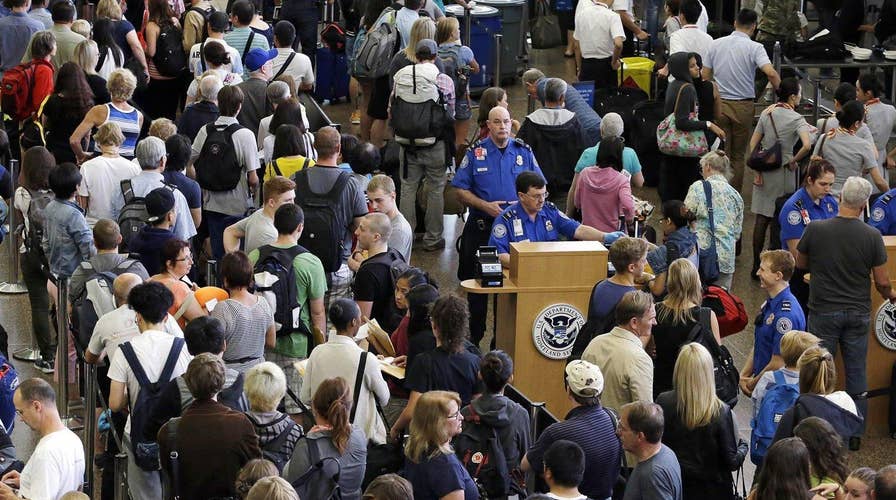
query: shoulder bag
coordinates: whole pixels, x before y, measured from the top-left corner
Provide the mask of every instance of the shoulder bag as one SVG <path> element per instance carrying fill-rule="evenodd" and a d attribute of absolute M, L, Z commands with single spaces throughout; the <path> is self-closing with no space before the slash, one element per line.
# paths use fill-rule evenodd
<path fill-rule="evenodd" d="M 718 279 L 720 274 L 718 260 L 718 256 L 715 238 L 714 211 L 711 184 L 706 180 L 702 180 L 706 200 L 710 233 L 710 243 L 708 247 L 704 249 L 699 249 L 699 257 L 698 272 L 705 287 L 713 283 Z"/>
<path fill-rule="evenodd" d="M 747 166 L 758 172 L 768 172 L 781 168 L 783 163 L 783 150 L 782 143 L 773 118 L 773 110 L 767 114 L 775 135 L 775 141 L 774 145 L 767 149 L 763 149 L 760 140 L 753 149 L 747 162 Z"/>
<path fill-rule="evenodd" d="M 678 107 L 682 91 L 691 84 L 686 84 L 681 86 L 677 95 L 673 111 L 664 119 L 659 124 L 656 131 L 657 144 L 660 151 L 665 154 L 672 156 L 693 158 L 701 156 L 709 151 L 709 147 L 705 132 L 701 130 L 691 131 L 682 131 L 677 128 L 675 115 Z M 691 111 L 688 119 L 696 119 L 697 112 Z"/>

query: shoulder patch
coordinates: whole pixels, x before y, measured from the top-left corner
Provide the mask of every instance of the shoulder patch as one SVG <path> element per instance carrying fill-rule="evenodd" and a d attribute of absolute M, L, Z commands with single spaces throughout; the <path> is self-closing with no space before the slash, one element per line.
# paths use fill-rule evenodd
<path fill-rule="evenodd" d="M 881 222 L 885 217 L 886 213 L 883 207 L 878 206 L 872 210 L 871 217 L 872 221 L 877 222 Z"/>
<path fill-rule="evenodd" d="M 788 224 L 795 226 L 800 224 L 802 220 L 800 213 L 796 210 L 790 210 L 787 215 L 787 220 Z"/>
<path fill-rule="evenodd" d="M 780 307 L 782 312 L 788 312 L 792 310 L 792 305 L 790 301 L 789 300 L 785 300 L 781 302 L 781 306 Z"/>
<path fill-rule="evenodd" d="M 888 192 L 880 197 L 880 200 L 882 204 L 887 205 L 892 199 L 894 195 L 892 192 Z"/>
<path fill-rule="evenodd" d="M 493 227 L 492 232 L 492 236 L 497 239 L 503 239 L 507 234 L 507 229 L 505 225 L 500 223 L 496 223 Z"/>
<path fill-rule="evenodd" d="M 512 210 L 506 210 L 502 215 L 503 218 L 509 221 L 511 221 L 513 218 L 515 214 L 514 213 Z"/>
<path fill-rule="evenodd" d="M 521 139 L 519 138 L 515 138 L 513 139 L 514 143 L 531 151 L 531 147 Z"/>
<path fill-rule="evenodd" d="M 779 317 L 775 324 L 775 328 L 779 333 L 783 334 L 791 330 L 793 325 L 790 319 L 786 317 Z"/>
<path fill-rule="evenodd" d="M 464 155 L 459 167 L 459 169 L 463 169 L 468 167 L 470 161 L 469 159 L 469 155 L 472 154 L 472 150 L 470 150 Z"/>

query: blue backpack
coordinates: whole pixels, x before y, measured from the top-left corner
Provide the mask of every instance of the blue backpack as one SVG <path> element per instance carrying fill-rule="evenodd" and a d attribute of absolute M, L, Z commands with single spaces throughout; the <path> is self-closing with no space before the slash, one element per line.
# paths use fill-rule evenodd
<path fill-rule="evenodd" d="M 751 461 L 757 466 L 761 464 L 771 444 L 780 421 L 785 412 L 794 405 L 799 396 L 799 390 L 797 384 L 787 384 L 781 369 L 773 372 L 775 383 L 767 391 L 756 414 L 751 421 L 752 432 L 751 437 Z"/>

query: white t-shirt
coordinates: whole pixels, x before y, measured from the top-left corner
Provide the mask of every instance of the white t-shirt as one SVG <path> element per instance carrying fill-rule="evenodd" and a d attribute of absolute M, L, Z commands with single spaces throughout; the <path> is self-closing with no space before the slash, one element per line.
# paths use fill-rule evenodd
<path fill-rule="evenodd" d="M 233 85 L 237 85 L 243 81 L 242 76 L 237 73 L 229 71 L 224 67 L 221 68 L 209 70 L 217 73 L 222 82 L 226 86 Z M 199 81 L 198 77 L 192 80 L 187 91 L 187 95 L 191 102 L 199 101 L 198 94 L 198 87 Z"/>
<path fill-rule="evenodd" d="M 266 138 L 275 134 L 269 130 L 273 115 L 271 115 L 261 119 L 257 134 L 257 144 L 264 146 L 263 145 Z M 306 130 L 310 128 L 305 106 L 303 104 L 299 103 L 303 124 Z"/>
<path fill-rule="evenodd" d="M 703 32 L 707 32 L 708 28 L 709 19 L 707 11 L 701 0 L 699 1 L 701 8 L 701 13 L 698 19 L 697 24 L 698 28 Z"/>
<path fill-rule="evenodd" d="M 130 340 L 138 335 L 139 331 L 136 321 L 136 313 L 126 303 L 102 316 L 97 322 L 88 345 L 88 351 L 98 356 L 102 353 L 111 361 L 117 351 L 120 344 Z M 170 314 L 166 317 L 165 326 L 165 332 L 178 337 L 183 337 L 183 333 L 177 321 Z"/>
<path fill-rule="evenodd" d="M 306 55 L 300 52 L 296 52 L 289 48 L 277 48 L 278 54 L 272 61 L 272 71 L 271 75 L 278 75 L 291 53 L 296 53 L 289 65 L 282 74 L 292 76 L 297 85 L 306 84 L 312 84 L 316 81 L 310 58 Z"/>
<path fill-rule="evenodd" d="M 141 170 L 132 162 L 122 157 L 110 158 L 100 156 L 84 162 L 81 167 L 82 180 L 78 187 L 78 196 L 89 197 L 86 213 L 87 222 L 92 227 L 100 219 L 106 219 L 117 220 L 120 211 L 124 204 L 124 200 L 120 185 L 121 181 L 132 178 L 139 174 Z"/>
<path fill-rule="evenodd" d="M 220 39 L 208 38 L 205 42 L 207 43 L 212 42 L 224 45 L 232 63 L 223 67 L 233 73 L 242 74 L 243 70 L 241 56 L 238 50 L 228 45 L 225 41 Z M 201 64 L 200 53 L 201 43 L 196 43 L 191 48 L 189 52 L 189 67 L 195 77 L 199 77 L 204 71 Z"/>
<path fill-rule="evenodd" d="M 154 330 L 147 330 L 130 340 L 131 344 L 148 380 L 152 382 L 157 382 L 166 361 L 175 337 L 168 333 Z M 127 388 L 130 410 L 139 396 L 140 386 L 123 353 L 118 349 L 112 358 L 108 374 L 110 380 L 126 384 Z M 184 345 L 177 362 L 171 375 L 171 380 L 183 374 L 192 358 Z M 126 425 L 125 432 L 130 434 L 130 416 Z"/>
<path fill-rule="evenodd" d="M 275 141 L 275 135 L 269 132 L 266 138 L 264 139 L 262 147 L 264 161 L 266 165 L 270 164 L 272 160 L 273 152 Z M 307 131 L 303 136 L 304 145 L 307 153 L 305 156 L 313 160 L 317 161 L 317 154 L 314 148 L 314 134 Z"/>
<path fill-rule="evenodd" d="M 235 223 L 234 226 L 240 229 L 244 232 L 244 252 L 248 254 L 261 246 L 273 243 L 278 238 L 278 233 L 274 225 L 274 221 L 265 214 L 263 210 L 257 210 L 247 217 Z"/>
<path fill-rule="evenodd" d="M 618 37 L 625 39 L 625 34 L 620 16 L 604 4 L 590 0 L 581 0 L 575 15 L 575 29 L 574 36 L 580 43 L 582 57 L 587 58 L 605 59 L 613 56 L 615 47 L 614 39 Z"/>
<path fill-rule="evenodd" d="M 842 408 L 858 416 L 857 408 L 853 399 L 849 394 L 844 391 L 837 391 L 826 395 L 824 397 L 833 402 Z"/>
<path fill-rule="evenodd" d="M 41 438 L 21 473 L 19 496 L 34 500 L 56 500 L 69 491 L 77 491 L 82 484 L 85 468 L 85 461 L 83 445 L 77 435 L 68 429 L 63 429 L 49 434 Z"/>

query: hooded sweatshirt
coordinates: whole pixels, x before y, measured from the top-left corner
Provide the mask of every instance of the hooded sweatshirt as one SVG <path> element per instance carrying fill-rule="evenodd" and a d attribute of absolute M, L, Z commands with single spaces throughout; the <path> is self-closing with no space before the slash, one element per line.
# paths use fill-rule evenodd
<path fill-rule="evenodd" d="M 582 127 L 575 113 L 565 108 L 543 108 L 535 111 L 527 116 L 516 136 L 531 147 L 547 181 L 549 189 L 559 193 L 568 191 L 573 179 L 575 164 L 586 146 Z"/>
<path fill-rule="evenodd" d="M 696 113 L 698 109 L 698 98 L 689 69 L 690 53 L 678 52 L 671 55 L 668 62 L 669 72 L 676 79 L 668 85 L 666 94 L 664 111 L 665 115 L 675 113 L 676 128 L 681 131 L 707 130 L 706 121 L 701 121 L 696 118 Z M 693 120 L 689 116 L 690 112 L 695 114 Z M 678 104 L 676 108 L 676 99 Z"/>
<path fill-rule="evenodd" d="M 590 166 L 586 168 L 581 172 L 575 194 L 574 202 L 576 207 L 582 210 L 582 223 L 605 232 L 617 231 L 619 227 L 619 215 L 624 214 L 626 221 L 631 221 L 634 213 L 634 206 L 629 177 L 621 172 L 609 167 Z"/>
<path fill-rule="evenodd" d="M 468 406 L 463 408 L 461 412 L 466 422 L 471 422 L 474 410 L 483 424 L 495 429 L 502 447 L 507 465 L 512 477 L 516 477 L 513 471 L 519 471 L 521 459 L 529 448 L 529 428 L 530 422 L 529 415 L 522 406 L 503 395 L 485 393 L 480 397 L 474 400 Z M 526 493 L 521 489 L 513 490 L 521 494 Z"/>

